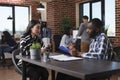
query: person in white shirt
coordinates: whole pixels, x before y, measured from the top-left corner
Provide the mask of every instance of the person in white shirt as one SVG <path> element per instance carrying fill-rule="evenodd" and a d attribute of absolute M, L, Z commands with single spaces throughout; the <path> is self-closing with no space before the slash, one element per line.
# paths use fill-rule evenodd
<path fill-rule="evenodd" d="M 65 33 L 62 37 L 59 48 L 61 51 L 67 54 L 69 54 L 69 48 L 68 48 L 70 43 L 73 43 L 74 41 L 72 34 L 72 28 L 70 27 L 68 27 L 65 32 Z"/>

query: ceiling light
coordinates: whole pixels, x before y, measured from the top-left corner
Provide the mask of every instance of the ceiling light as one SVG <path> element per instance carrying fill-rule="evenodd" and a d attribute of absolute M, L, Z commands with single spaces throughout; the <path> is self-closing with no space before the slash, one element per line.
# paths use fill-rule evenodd
<path fill-rule="evenodd" d="M 37 10 L 45 10 L 44 4 L 43 6 L 41 2 L 37 7 Z"/>
<path fill-rule="evenodd" d="M 10 15 L 7 19 L 9 20 L 13 19 Z"/>

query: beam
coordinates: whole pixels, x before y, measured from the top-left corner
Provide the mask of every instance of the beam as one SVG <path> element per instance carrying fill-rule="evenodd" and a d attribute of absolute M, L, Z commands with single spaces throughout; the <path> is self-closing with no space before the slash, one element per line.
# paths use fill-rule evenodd
<path fill-rule="evenodd" d="M 44 2 L 48 2 L 53 0 L 29 0 L 31 1 L 35 1 L 40 2 L 40 1 Z M 28 0 L 26 0 L 26 1 L 27 1 Z"/>

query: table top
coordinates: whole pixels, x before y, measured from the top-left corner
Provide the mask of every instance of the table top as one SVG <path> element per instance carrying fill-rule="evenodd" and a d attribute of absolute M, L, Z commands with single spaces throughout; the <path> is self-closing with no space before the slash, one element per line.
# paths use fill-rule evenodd
<path fill-rule="evenodd" d="M 63 61 L 58 61 L 50 59 L 51 60 L 47 62 L 43 62 L 40 60 L 33 60 L 31 59 L 27 56 L 17 56 L 18 59 L 22 59 L 23 61 L 27 62 L 40 66 L 53 70 L 55 70 L 55 71 L 64 73 L 78 78 L 85 79 L 87 80 L 88 78 L 92 78 L 104 76 L 109 75 L 116 73 L 118 73 L 120 70 L 120 63 L 118 62 L 106 61 L 102 60 L 88 59 L 83 59 L 71 61 L 61 62 Z"/>

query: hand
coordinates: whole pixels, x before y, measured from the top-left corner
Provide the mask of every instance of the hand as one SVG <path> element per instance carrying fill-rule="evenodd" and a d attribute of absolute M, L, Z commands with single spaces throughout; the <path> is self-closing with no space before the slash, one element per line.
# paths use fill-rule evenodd
<path fill-rule="evenodd" d="M 80 55 L 84 53 L 83 52 L 77 52 L 77 56 L 83 57 Z"/>
<path fill-rule="evenodd" d="M 70 49 L 69 53 L 73 56 L 77 56 L 78 54 L 77 55 L 77 50 L 75 48 L 71 48 L 73 49 Z"/>
<path fill-rule="evenodd" d="M 74 48 L 75 48 L 75 44 L 73 43 L 69 43 L 68 47 L 70 50 Z"/>
<path fill-rule="evenodd" d="M 41 49 L 41 53 L 45 53 L 46 49 L 44 46 L 44 48 L 42 47 Z"/>

